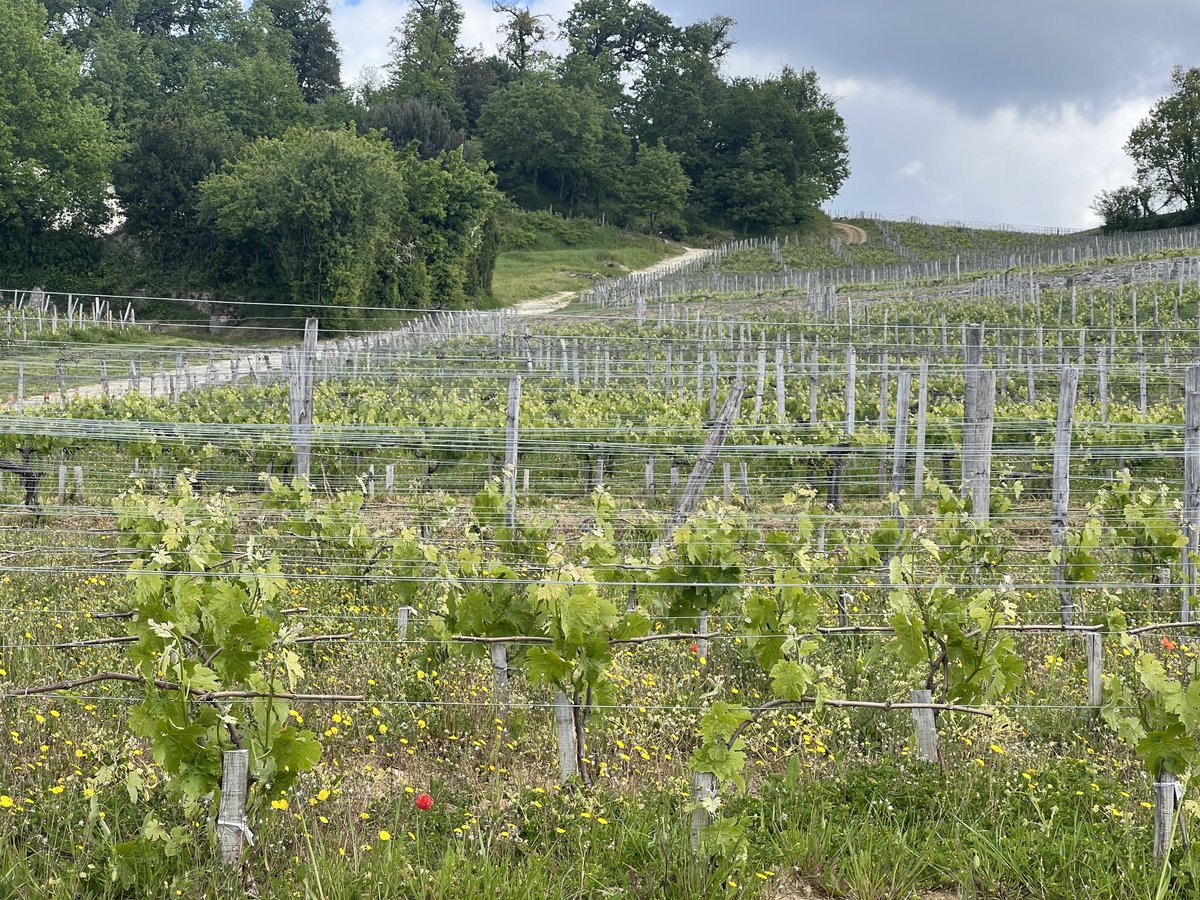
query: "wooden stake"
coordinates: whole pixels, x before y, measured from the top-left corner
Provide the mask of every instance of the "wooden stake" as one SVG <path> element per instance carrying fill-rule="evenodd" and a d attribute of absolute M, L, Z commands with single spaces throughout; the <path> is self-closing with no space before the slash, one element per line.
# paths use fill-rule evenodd
<path fill-rule="evenodd" d="M 1061 616 L 1064 625 L 1072 625 L 1075 621 L 1076 605 L 1073 593 L 1066 583 L 1067 562 L 1065 557 L 1070 493 L 1070 460 L 1074 414 L 1077 396 L 1079 370 L 1072 367 L 1062 369 L 1060 384 L 1060 391 L 1053 457 L 1053 473 L 1051 539 L 1052 552 L 1058 557 L 1053 566 L 1053 578 L 1059 593 Z"/>
<path fill-rule="evenodd" d="M 247 791 L 249 750 L 229 750 L 222 753 L 221 793 L 217 823 L 217 833 L 221 864 L 226 867 L 240 867 L 244 843 L 253 844 L 253 836 L 246 824 L 245 811 Z"/>
<path fill-rule="evenodd" d="M 519 375 L 510 379 L 506 425 L 506 443 L 504 477 L 504 491 L 506 495 L 506 524 L 509 529 L 515 529 L 517 502 L 517 481 L 518 447 L 521 391 L 521 379 Z"/>
<path fill-rule="evenodd" d="M 1183 501 L 1183 521 L 1188 542 L 1181 555 L 1182 595 L 1180 621 L 1191 622 L 1191 600 L 1195 595 L 1197 582 L 1196 561 L 1200 539 L 1200 366 L 1189 366 L 1185 374 L 1184 480 Z"/>
<path fill-rule="evenodd" d="M 938 740 L 933 710 L 926 708 L 912 709 L 916 741 L 917 758 L 923 761 L 934 763 L 939 762 Z M 911 696 L 913 703 L 932 703 L 932 693 L 927 690 L 913 690 Z"/>
<path fill-rule="evenodd" d="M 560 770 L 560 779 L 564 783 L 572 777 L 579 776 L 578 746 L 572 702 L 562 690 L 556 690 L 554 700 L 554 715 L 556 730 L 558 757 Z"/>
<path fill-rule="evenodd" d="M 1163 769 L 1154 785 L 1154 855 L 1156 859 L 1162 859 L 1170 854 L 1176 815 L 1176 777 Z"/>
<path fill-rule="evenodd" d="M 923 496 L 927 422 L 928 388 L 928 359 L 923 357 L 920 362 L 916 445 L 914 467 L 914 501 L 920 501 Z"/>
<path fill-rule="evenodd" d="M 1087 674 L 1087 688 L 1088 704 L 1092 709 L 1097 710 L 1101 707 L 1103 702 L 1102 689 L 1102 648 L 1103 636 L 1097 632 L 1086 632 L 1084 636 Z"/>

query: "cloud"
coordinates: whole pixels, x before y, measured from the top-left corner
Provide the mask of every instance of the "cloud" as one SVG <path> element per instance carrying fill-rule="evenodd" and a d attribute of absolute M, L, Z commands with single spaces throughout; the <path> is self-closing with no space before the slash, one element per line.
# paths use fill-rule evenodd
<path fill-rule="evenodd" d="M 1021 225 L 1089 227 L 1098 221 L 1088 207 L 1098 191 L 1131 181 L 1133 167 L 1121 149 L 1131 129 L 1153 104 L 1153 97 L 1128 98 L 1099 107 L 1067 101 L 1025 109 L 1009 103 L 981 116 L 964 113 L 945 100 L 906 85 L 857 79 L 850 83 L 836 82 L 830 87 L 842 98 L 838 108 L 846 120 L 851 146 L 851 176 L 831 206 L 840 212 L 866 211 L 898 216 L 915 215 Z"/>

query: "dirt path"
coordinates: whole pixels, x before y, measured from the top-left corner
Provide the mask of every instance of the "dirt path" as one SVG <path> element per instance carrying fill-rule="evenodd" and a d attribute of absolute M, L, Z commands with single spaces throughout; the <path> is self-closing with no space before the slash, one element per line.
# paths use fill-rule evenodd
<path fill-rule="evenodd" d="M 510 308 L 518 315 L 530 317 L 549 315 L 567 306 L 580 295 L 578 291 L 571 291 L 519 302 Z M 682 254 L 668 257 L 649 267 L 637 271 L 638 274 L 653 275 L 669 271 L 674 268 L 711 255 L 713 251 L 708 249 L 685 248 Z"/>
<path fill-rule="evenodd" d="M 869 237 L 867 232 L 859 226 L 852 225 L 848 223 L 836 222 L 833 225 L 833 229 L 844 245 L 859 245 L 867 243 Z"/>

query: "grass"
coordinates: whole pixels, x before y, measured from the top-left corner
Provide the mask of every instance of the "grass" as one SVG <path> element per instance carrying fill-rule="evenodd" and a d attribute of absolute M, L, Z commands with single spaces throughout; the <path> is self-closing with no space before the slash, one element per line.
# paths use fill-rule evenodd
<path fill-rule="evenodd" d="M 613 228 L 597 228 L 584 245 L 571 247 L 553 244 L 506 251 L 500 254 L 493 279 L 493 294 L 502 307 L 563 292 L 586 290 L 597 280 L 622 276 L 631 270 L 642 269 L 682 251 L 679 246 L 648 235 L 628 234 Z"/>

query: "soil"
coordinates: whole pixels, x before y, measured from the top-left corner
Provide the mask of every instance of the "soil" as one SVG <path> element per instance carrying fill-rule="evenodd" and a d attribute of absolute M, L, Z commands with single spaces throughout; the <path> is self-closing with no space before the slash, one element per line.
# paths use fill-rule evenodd
<path fill-rule="evenodd" d="M 836 222 L 833 226 L 834 231 L 843 244 L 852 245 L 860 245 L 868 242 L 868 233 L 860 227 L 848 223 Z"/>

